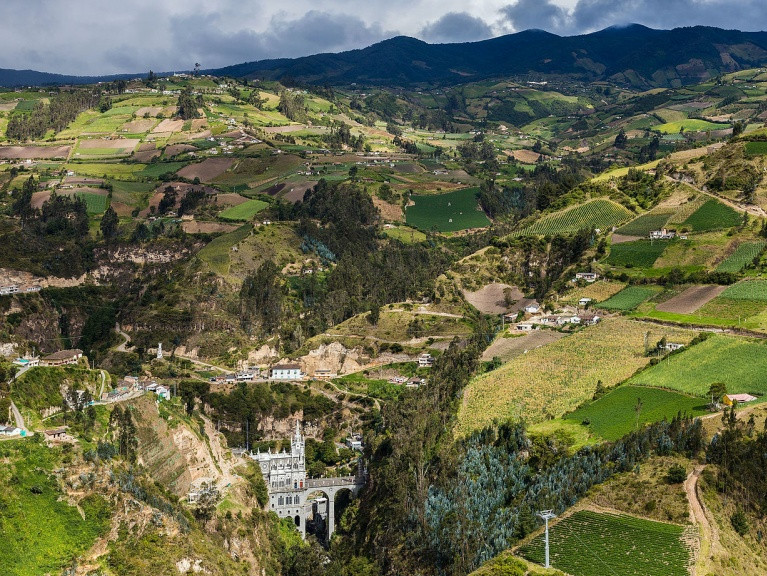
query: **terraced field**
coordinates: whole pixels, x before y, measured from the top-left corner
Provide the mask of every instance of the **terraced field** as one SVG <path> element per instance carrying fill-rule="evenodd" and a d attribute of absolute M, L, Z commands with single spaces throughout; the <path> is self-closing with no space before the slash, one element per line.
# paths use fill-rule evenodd
<path fill-rule="evenodd" d="M 767 242 L 762 241 L 756 242 L 747 242 L 739 245 L 731 255 L 716 268 L 716 271 L 723 272 L 738 273 L 745 267 L 750 264 L 763 252 Z"/>
<path fill-rule="evenodd" d="M 267 202 L 261 200 L 253 199 L 238 205 L 228 208 L 220 213 L 219 218 L 230 221 L 247 221 L 251 219 L 257 214 L 269 206 Z"/>
<path fill-rule="evenodd" d="M 603 302 L 598 304 L 598 307 L 603 309 L 621 311 L 627 311 L 632 310 L 638 306 L 643 302 L 658 293 L 658 289 L 653 287 L 639 286 L 629 286 Z"/>
<path fill-rule="evenodd" d="M 716 230 L 736 226 L 741 223 L 742 217 L 737 211 L 713 199 L 707 201 L 681 224 L 697 232 L 711 230 Z"/>
<path fill-rule="evenodd" d="M 669 210 L 650 212 L 642 215 L 616 230 L 617 233 L 625 235 L 634 236 L 647 237 L 651 231 L 658 230 L 664 227 L 673 213 L 674 212 Z"/>
<path fill-rule="evenodd" d="M 597 228 L 605 230 L 625 222 L 632 217 L 632 213 L 625 207 L 612 201 L 604 199 L 596 199 L 580 205 L 547 215 L 528 227 L 516 233 L 516 235 L 540 235 L 573 234 L 580 230 Z"/>
<path fill-rule="evenodd" d="M 767 301 L 767 280 L 761 279 L 755 279 L 753 280 L 745 280 L 730 286 L 722 293 L 722 297 L 737 300 Z"/>
<path fill-rule="evenodd" d="M 639 240 L 632 242 L 626 242 L 611 246 L 609 256 L 605 259 L 605 263 L 616 266 L 647 268 L 651 268 L 655 262 L 672 241 L 662 240 Z"/>
<path fill-rule="evenodd" d="M 550 554 L 552 566 L 574 576 L 604 576 L 610 574 L 626 576 L 687 576 L 690 554 L 682 540 L 684 527 L 642 519 L 627 515 L 600 513 L 584 510 L 559 521 L 550 528 Z M 528 544 L 519 548 L 518 553 L 529 560 L 542 564 L 544 560 L 544 542 L 542 534 Z"/>

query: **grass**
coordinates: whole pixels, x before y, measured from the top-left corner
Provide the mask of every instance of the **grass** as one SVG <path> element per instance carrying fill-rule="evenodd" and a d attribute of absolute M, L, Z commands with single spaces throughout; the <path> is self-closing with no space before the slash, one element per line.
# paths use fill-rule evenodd
<path fill-rule="evenodd" d="M 745 151 L 747 156 L 767 155 L 767 141 L 755 141 L 753 142 L 746 142 L 745 147 Z"/>
<path fill-rule="evenodd" d="M 765 241 L 759 241 L 757 242 L 749 242 L 740 244 L 732 254 L 716 268 L 716 272 L 723 272 L 738 273 L 745 267 L 753 262 L 762 252 L 767 244 Z"/>
<path fill-rule="evenodd" d="M 662 389 L 639 386 L 619 386 L 597 400 L 565 416 L 563 420 L 581 423 L 587 422 L 590 432 L 608 441 L 614 441 L 635 430 L 637 425 L 657 422 L 666 419 L 671 420 L 679 412 L 695 416 L 707 413 L 706 400 L 676 392 Z M 637 399 L 641 399 L 641 409 L 637 418 Z"/>
<path fill-rule="evenodd" d="M 681 224 L 696 232 L 728 228 L 739 225 L 742 221 L 742 217 L 739 212 L 713 199 L 707 201 Z"/>
<path fill-rule="evenodd" d="M 10 463 L 0 466 L 0 481 L 4 487 L 0 499 L 0 558 L 5 573 L 20 576 L 36 576 L 40 574 L 57 574 L 75 558 L 91 547 L 97 537 L 104 534 L 109 527 L 111 512 L 109 505 L 102 497 L 94 494 L 81 499 L 78 504 L 84 516 L 76 508 L 68 503 L 53 472 L 60 464 L 60 449 L 50 449 L 33 439 L 3 442 L 0 446 L 0 460 Z"/>
<path fill-rule="evenodd" d="M 650 362 L 645 355 L 645 336 L 651 342 L 656 342 L 665 335 L 671 341 L 686 343 L 692 338 L 692 333 L 685 330 L 646 324 L 621 318 L 607 318 L 595 326 L 586 328 L 545 346 L 534 349 L 511 360 L 496 370 L 473 379 L 466 389 L 458 417 L 457 434 L 464 435 L 493 423 L 511 418 L 524 419 L 531 424 L 558 417 L 575 408 L 592 397 L 598 381 L 609 387 L 623 381 Z"/>
<path fill-rule="evenodd" d="M 58 367 L 35 367 L 26 372 L 12 384 L 11 397 L 20 407 L 36 410 L 40 410 L 52 406 L 61 406 L 63 400 L 60 390 L 62 384 L 66 384 L 79 389 L 85 388 L 89 383 L 92 390 L 98 382 L 100 385 L 100 376 L 98 372 L 93 372 L 73 365 Z"/>
<path fill-rule="evenodd" d="M 630 574 L 646 576 L 686 576 L 688 572 L 689 552 L 682 540 L 684 528 L 678 525 L 658 522 L 620 514 L 611 514 L 580 510 L 550 527 L 551 561 L 552 566 L 574 576 L 603 576 L 607 574 Z M 542 533 L 528 544 L 519 548 L 518 553 L 529 560 L 542 564 L 544 559 L 544 543 Z"/>
<path fill-rule="evenodd" d="M 763 394 L 767 392 L 767 381 L 763 376 L 767 371 L 767 343 L 742 338 L 719 335 L 712 335 L 707 340 L 679 353 L 671 356 L 631 378 L 630 383 L 635 384 L 661 387 L 701 396 L 706 394 L 711 384 L 715 382 L 724 382 L 731 393 L 751 392 Z"/>
<path fill-rule="evenodd" d="M 231 248 L 249 236 L 253 227 L 249 224 L 245 224 L 233 232 L 218 237 L 213 240 L 198 252 L 198 257 L 205 262 L 217 273 L 221 275 L 226 275 L 229 273 L 230 257 Z"/>
<path fill-rule="evenodd" d="M 654 288 L 642 286 L 628 286 L 608 299 L 598 305 L 599 308 L 610 310 L 627 311 L 632 310 L 638 306 L 643 302 L 656 294 L 658 290 Z"/>
<path fill-rule="evenodd" d="M 669 122 L 655 126 L 654 128 L 664 134 L 676 134 L 682 131 L 691 132 L 695 132 L 726 129 L 730 127 L 728 124 L 723 124 L 710 122 L 698 119 L 687 119 L 673 122 Z"/>
<path fill-rule="evenodd" d="M 85 201 L 87 208 L 87 214 L 100 214 L 106 212 L 108 199 L 106 196 L 92 193 L 85 193 L 81 192 L 76 195 Z"/>
<path fill-rule="evenodd" d="M 754 301 L 767 302 L 767 280 L 763 279 L 756 279 L 752 280 L 745 280 L 730 286 L 720 295 L 724 298 L 736 300 L 750 300 Z"/>
<path fill-rule="evenodd" d="M 478 209 L 478 204 L 476 196 L 478 190 L 474 187 L 436 195 L 411 196 L 411 200 L 416 203 L 406 209 L 406 223 L 422 230 L 436 230 L 440 232 L 458 231 L 473 228 L 479 228 L 487 226 L 490 222 L 484 212 Z"/>
<path fill-rule="evenodd" d="M 547 215 L 528 227 L 517 233 L 521 235 L 544 235 L 571 234 L 585 228 L 589 229 L 596 228 L 604 230 L 617 225 L 631 218 L 632 214 L 628 209 L 614 202 L 604 199 L 596 199 L 580 205 Z"/>
<path fill-rule="evenodd" d="M 400 227 L 386 228 L 382 231 L 385 235 L 406 244 L 410 244 L 422 242 L 426 240 L 426 234 L 416 229 L 405 226 L 398 226 Z"/>
<path fill-rule="evenodd" d="M 681 314 L 655 310 L 650 303 L 640 305 L 636 314 L 640 316 L 678 323 L 690 323 L 726 327 L 743 328 L 760 331 L 764 331 L 767 326 L 767 322 L 763 315 L 767 306 L 767 302 L 761 301 L 731 299 L 720 296 L 707 303 L 692 314 Z"/>
<path fill-rule="evenodd" d="M 610 246 L 610 253 L 604 263 L 617 266 L 647 268 L 651 268 L 655 262 L 669 245 L 670 241 L 654 240 L 639 240 L 632 242 L 626 242 Z"/>
<path fill-rule="evenodd" d="M 606 300 L 618 293 L 625 288 L 626 284 L 615 281 L 600 280 L 596 282 L 590 283 L 582 287 L 578 287 L 560 298 L 563 302 L 577 303 L 582 298 L 590 298 L 595 302 L 601 302 Z"/>
<path fill-rule="evenodd" d="M 141 170 L 136 172 L 136 176 L 141 177 L 155 179 L 166 173 L 175 173 L 189 163 L 183 162 L 158 162 L 156 163 L 150 164 Z"/>
<path fill-rule="evenodd" d="M 233 206 L 223 211 L 219 214 L 219 218 L 230 221 L 249 221 L 257 214 L 269 206 L 267 202 L 261 200 L 253 199 L 236 206 Z"/>
<path fill-rule="evenodd" d="M 73 162 L 66 165 L 66 169 L 73 171 L 79 176 L 105 177 L 108 178 L 127 180 L 132 180 L 136 178 L 136 174 L 144 169 L 146 165 L 138 164 L 111 163 L 107 162 L 99 163 L 85 163 Z"/>
<path fill-rule="evenodd" d="M 651 231 L 658 230 L 664 227 L 669 219 L 672 213 L 659 211 L 647 213 L 642 215 L 616 230 L 617 233 L 632 236 L 639 236 L 644 237 L 649 235 Z"/>

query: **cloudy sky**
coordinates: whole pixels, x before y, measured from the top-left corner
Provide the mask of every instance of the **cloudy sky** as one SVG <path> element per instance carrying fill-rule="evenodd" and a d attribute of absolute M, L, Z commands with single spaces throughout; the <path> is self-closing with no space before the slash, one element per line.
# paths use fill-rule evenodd
<path fill-rule="evenodd" d="M 319 0 L 0 0 L 0 20 L 4 23 L 0 37 L 0 68 L 30 69 L 79 75 L 190 69 L 198 61 L 205 69 L 266 58 L 293 57 L 322 52 L 333 52 L 362 47 L 396 35 L 409 35 L 434 43 L 474 41 L 530 28 L 539 28 L 563 35 L 585 33 L 610 26 L 635 22 L 660 29 L 699 24 L 746 30 L 767 29 L 767 2 L 761 0 Z"/>

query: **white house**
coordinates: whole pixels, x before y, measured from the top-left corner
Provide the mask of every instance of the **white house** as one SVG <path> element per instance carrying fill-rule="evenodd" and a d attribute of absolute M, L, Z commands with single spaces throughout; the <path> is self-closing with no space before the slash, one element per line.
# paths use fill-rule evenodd
<path fill-rule="evenodd" d="M 300 380 L 302 376 L 299 364 L 285 364 L 283 365 L 277 365 L 271 368 L 270 378 L 273 380 Z"/>
<path fill-rule="evenodd" d="M 525 313 L 532 314 L 537 314 L 540 310 L 540 305 L 538 302 L 534 301 L 526 305 L 524 309 Z"/>
<path fill-rule="evenodd" d="M 170 400 L 171 396 L 171 392 L 170 391 L 167 387 L 163 386 L 158 386 L 155 390 L 156 395 L 161 398 L 165 400 Z"/>
<path fill-rule="evenodd" d="M 520 323 L 516 324 L 515 329 L 515 330 L 519 331 L 523 331 L 527 332 L 531 331 L 535 329 L 535 325 L 533 323 L 529 322 L 523 322 L 525 323 Z"/>
<path fill-rule="evenodd" d="M 665 227 L 659 230 L 655 230 L 650 232 L 649 237 L 652 240 L 656 239 L 660 240 L 664 240 L 673 239 L 676 235 L 675 230 L 667 230 Z"/>
<path fill-rule="evenodd" d="M 665 349 L 669 351 L 675 351 L 684 348 L 684 344 L 678 343 L 669 342 L 665 344 Z"/>
<path fill-rule="evenodd" d="M 583 280 L 587 282 L 592 282 L 596 281 L 599 277 L 598 273 L 588 272 L 577 272 L 575 279 L 578 280 Z"/>
<path fill-rule="evenodd" d="M 6 426 L 0 425 L 0 436 L 16 436 L 21 434 L 21 429 L 14 426 Z"/>
<path fill-rule="evenodd" d="M 587 297 L 584 297 L 580 299 L 578 303 L 580 307 L 585 307 L 589 305 L 592 301 L 592 299 Z"/>
<path fill-rule="evenodd" d="M 418 363 L 419 367 L 430 367 L 433 365 L 434 359 L 431 354 L 427 353 L 422 353 L 418 358 Z"/>

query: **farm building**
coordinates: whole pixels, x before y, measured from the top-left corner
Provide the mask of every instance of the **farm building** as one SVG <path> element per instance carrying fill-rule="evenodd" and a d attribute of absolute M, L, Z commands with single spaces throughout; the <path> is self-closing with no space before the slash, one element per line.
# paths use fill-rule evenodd
<path fill-rule="evenodd" d="M 78 349 L 72 349 L 70 350 L 62 350 L 42 358 L 40 362 L 40 366 L 58 366 L 72 364 L 76 364 L 83 354 L 82 350 Z"/>
<path fill-rule="evenodd" d="M 581 314 L 580 317 L 581 323 L 582 325 L 591 326 L 595 325 L 599 322 L 601 318 L 597 315 L 593 314 Z"/>
<path fill-rule="evenodd" d="M 669 342 L 665 344 L 665 349 L 669 351 L 675 351 L 684 348 L 684 344 L 678 343 Z"/>
<path fill-rule="evenodd" d="M 417 388 L 426 383 L 425 379 L 414 376 L 407 380 L 406 385 L 407 388 Z"/>
<path fill-rule="evenodd" d="M 598 273 L 590 272 L 577 272 L 576 275 L 575 280 L 583 280 L 587 282 L 592 282 L 596 281 L 599 277 Z"/>
<path fill-rule="evenodd" d="M 592 298 L 584 297 L 580 299 L 578 303 L 580 307 L 586 307 L 592 302 Z"/>
<path fill-rule="evenodd" d="M 302 376 L 300 366 L 296 364 L 286 364 L 282 365 L 277 365 L 272 368 L 270 374 L 270 378 L 273 380 L 299 380 Z"/>
<path fill-rule="evenodd" d="M 662 228 L 661 230 L 655 230 L 650 232 L 649 237 L 652 240 L 666 240 L 675 238 L 676 234 L 676 230 L 667 230 L 666 228 Z"/>
<path fill-rule="evenodd" d="M 53 440 L 60 440 L 65 438 L 66 434 L 66 427 L 61 427 L 55 429 L 45 430 L 44 432 L 46 439 Z"/>
<path fill-rule="evenodd" d="M 430 367 L 433 365 L 434 359 L 431 354 L 427 353 L 422 353 L 418 358 L 418 363 L 419 367 Z"/>
<path fill-rule="evenodd" d="M 336 377 L 337 373 L 330 369 L 317 369 L 314 373 L 314 377 L 320 379 L 331 379 Z"/>
<path fill-rule="evenodd" d="M 535 325 L 531 322 L 525 322 L 523 323 L 519 323 L 515 325 L 515 329 L 516 331 L 520 331 L 527 332 L 532 331 L 535 329 Z"/>
<path fill-rule="evenodd" d="M 525 313 L 532 314 L 537 314 L 540 310 L 540 304 L 536 301 L 532 301 L 532 302 L 525 306 L 524 309 Z"/>
<path fill-rule="evenodd" d="M 4 426 L 0 425 L 0 436 L 16 436 L 21 434 L 21 429 L 14 426 Z"/>
<path fill-rule="evenodd" d="M 741 394 L 728 394 L 724 395 L 723 399 L 723 403 L 728 406 L 732 406 L 734 404 L 740 404 L 750 402 L 756 400 L 757 398 L 748 394 L 743 393 Z"/>

